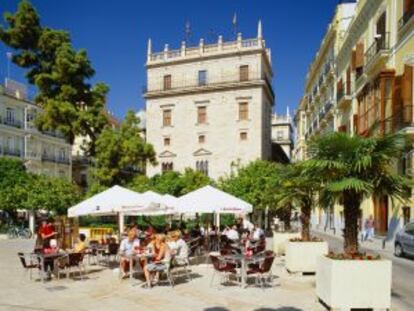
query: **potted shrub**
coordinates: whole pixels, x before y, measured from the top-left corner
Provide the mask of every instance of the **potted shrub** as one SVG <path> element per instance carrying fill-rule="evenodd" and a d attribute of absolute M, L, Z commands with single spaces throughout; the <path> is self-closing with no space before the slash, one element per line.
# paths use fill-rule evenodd
<path fill-rule="evenodd" d="M 308 148 L 310 159 L 304 163 L 308 170 L 308 174 L 321 176 L 323 186 L 320 192 L 320 199 L 327 202 L 339 202 L 343 204 L 345 221 L 344 238 L 344 254 L 329 254 L 318 259 L 316 282 L 316 290 L 319 300 L 327 306 L 334 309 L 369 308 L 380 308 L 389 309 L 391 302 L 391 261 L 360 253 L 358 243 L 358 217 L 362 200 L 373 195 L 385 195 L 402 200 L 409 198 L 410 182 L 405 178 L 393 172 L 395 161 L 404 151 L 406 143 L 405 135 L 387 135 L 379 137 L 371 137 L 349 136 L 343 133 L 332 133 L 311 141 Z"/>
<path fill-rule="evenodd" d="M 280 177 L 280 182 L 277 188 L 277 202 L 282 206 L 289 203 L 300 208 L 301 213 L 300 217 L 301 225 L 301 231 L 300 238 L 294 238 L 287 242 L 286 247 L 286 269 L 290 272 L 312 273 L 316 272 L 316 259 L 321 256 L 328 253 L 328 244 L 324 241 L 311 237 L 310 232 L 310 224 L 311 212 L 320 183 L 317 178 L 306 174 L 306 172 L 301 164 L 293 164 L 287 166 Z"/>

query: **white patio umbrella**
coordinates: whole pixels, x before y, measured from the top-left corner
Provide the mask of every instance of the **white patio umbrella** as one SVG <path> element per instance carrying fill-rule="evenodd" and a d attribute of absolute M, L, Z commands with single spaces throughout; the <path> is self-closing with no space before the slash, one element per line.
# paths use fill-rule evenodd
<path fill-rule="evenodd" d="M 83 201 L 68 209 L 68 217 L 74 217 L 88 215 L 114 215 L 122 211 L 122 206 L 134 205 L 136 209 L 141 209 L 153 207 L 156 203 L 146 196 L 120 186 L 116 185 Z"/>
<path fill-rule="evenodd" d="M 147 208 L 142 208 L 138 207 L 138 208 L 134 205 L 123 206 L 122 210 L 123 210 L 126 215 L 145 215 L 149 216 L 162 215 L 170 215 L 175 213 L 175 208 L 177 203 L 177 199 L 173 196 L 169 195 L 162 195 L 153 191 L 148 191 L 141 194 L 146 198 L 152 202 L 157 203 Z"/>
<path fill-rule="evenodd" d="M 177 197 L 174 196 L 169 194 L 165 194 L 164 196 L 163 194 L 163 200 L 165 205 L 170 207 L 174 207 L 174 208 L 178 207 L 178 205 L 179 201 Z"/>
<path fill-rule="evenodd" d="M 186 214 L 191 213 L 215 213 L 238 214 L 244 214 L 252 212 L 252 205 L 234 196 L 211 186 L 206 186 L 189 193 L 179 198 L 177 212 Z"/>

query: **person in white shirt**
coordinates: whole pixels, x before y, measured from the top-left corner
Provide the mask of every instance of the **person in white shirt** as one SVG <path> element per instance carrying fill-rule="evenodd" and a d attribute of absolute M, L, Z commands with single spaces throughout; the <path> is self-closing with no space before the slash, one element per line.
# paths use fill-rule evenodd
<path fill-rule="evenodd" d="M 172 232 L 170 236 L 171 236 L 172 243 L 171 254 L 175 255 L 174 259 L 177 264 L 181 264 L 188 263 L 189 249 L 187 244 L 182 238 L 181 232 L 177 230 L 177 231 Z"/>
<path fill-rule="evenodd" d="M 259 224 L 255 224 L 254 226 L 253 237 L 254 240 L 260 240 L 264 235 L 264 231 L 257 225 Z"/>
<path fill-rule="evenodd" d="M 139 239 L 137 239 L 135 230 L 129 230 L 127 238 L 123 239 L 120 245 L 119 251 L 120 257 L 121 255 L 120 264 L 120 268 L 124 275 L 128 273 L 129 272 L 130 262 L 130 256 L 134 253 L 136 248 L 139 248 L 140 244 L 140 243 Z"/>
<path fill-rule="evenodd" d="M 251 232 L 254 230 L 254 226 L 249 220 L 245 219 L 243 219 L 242 223 L 243 225 L 243 229 L 245 229 Z"/>
<path fill-rule="evenodd" d="M 237 230 L 237 227 L 236 226 L 232 226 L 232 228 L 228 230 L 226 234 L 227 238 L 234 241 L 239 239 L 239 234 Z"/>

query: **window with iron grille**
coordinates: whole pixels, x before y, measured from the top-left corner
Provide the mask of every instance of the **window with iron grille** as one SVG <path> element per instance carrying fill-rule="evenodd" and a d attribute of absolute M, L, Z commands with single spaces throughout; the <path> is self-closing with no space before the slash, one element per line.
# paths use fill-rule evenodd
<path fill-rule="evenodd" d="M 243 103 L 239 103 L 239 120 L 248 120 L 249 116 L 248 103 L 246 102 L 241 102 Z"/>
<path fill-rule="evenodd" d="M 171 109 L 166 109 L 164 110 L 163 111 L 163 126 L 171 126 L 172 124 L 172 113 Z"/>
<path fill-rule="evenodd" d="M 240 79 L 240 81 L 245 81 L 249 80 L 249 66 L 247 65 L 243 65 L 239 67 Z"/>
<path fill-rule="evenodd" d="M 197 108 L 197 123 L 200 124 L 205 124 L 207 121 L 207 114 L 206 107 L 204 106 L 200 106 L 198 107 Z"/>

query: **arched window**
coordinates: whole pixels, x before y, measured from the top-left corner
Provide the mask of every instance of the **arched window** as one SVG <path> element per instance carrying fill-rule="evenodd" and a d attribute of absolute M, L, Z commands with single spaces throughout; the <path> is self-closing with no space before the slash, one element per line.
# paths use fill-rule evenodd
<path fill-rule="evenodd" d="M 208 161 L 206 160 L 204 161 L 197 161 L 196 164 L 196 171 L 202 172 L 204 175 L 208 176 Z"/>
<path fill-rule="evenodd" d="M 171 162 L 163 162 L 161 165 L 162 173 L 169 171 L 172 171 L 173 169 L 173 163 Z"/>

